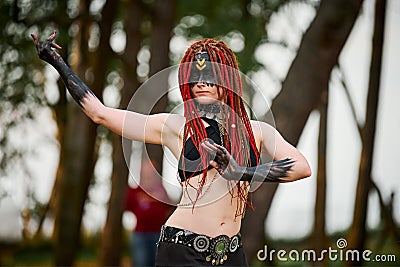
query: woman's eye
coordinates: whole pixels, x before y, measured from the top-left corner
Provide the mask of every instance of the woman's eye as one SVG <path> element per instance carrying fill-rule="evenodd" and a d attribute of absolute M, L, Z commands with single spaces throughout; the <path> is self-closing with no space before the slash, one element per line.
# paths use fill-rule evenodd
<path fill-rule="evenodd" d="M 198 79 L 200 76 L 201 75 L 197 72 L 195 72 L 191 74 L 191 78 L 194 79 Z"/>
<path fill-rule="evenodd" d="M 211 70 L 206 70 L 203 75 L 207 77 L 213 77 L 213 74 Z"/>

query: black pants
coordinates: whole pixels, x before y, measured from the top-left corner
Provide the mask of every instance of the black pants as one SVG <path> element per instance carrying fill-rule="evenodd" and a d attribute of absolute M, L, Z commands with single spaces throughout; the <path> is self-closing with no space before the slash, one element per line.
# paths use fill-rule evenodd
<path fill-rule="evenodd" d="M 191 247 L 185 245 L 161 241 L 158 245 L 157 253 L 156 258 L 156 266 L 163 267 L 169 266 L 173 267 L 182 266 L 190 267 L 205 266 L 213 266 L 211 263 L 206 261 L 206 256 L 204 253 L 200 253 L 196 251 Z M 234 253 L 229 253 L 227 260 L 223 264 L 218 266 L 224 267 L 229 266 L 248 266 L 248 265 L 243 249 L 243 247 L 239 247 Z"/>

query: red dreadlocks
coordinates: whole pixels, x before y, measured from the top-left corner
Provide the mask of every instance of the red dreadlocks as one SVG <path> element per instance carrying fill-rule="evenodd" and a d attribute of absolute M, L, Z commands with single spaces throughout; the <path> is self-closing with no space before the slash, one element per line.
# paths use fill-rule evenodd
<path fill-rule="evenodd" d="M 189 82 L 194 56 L 200 52 L 207 52 L 210 57 L 210 61 L 219 64 L 212 64 L 212 68 L 214 76 L 219 83 L 217 86 L 224 88 L 222 95 L 224 104 L 221 111 L 223 117 L 224 141 L 225 146 L 239 164 L 249 166 L 250 162 L 250 149 L 256 152 L 257 163 L 259 156 L 249 119 L 242 98 L 242 85 L 235 55 L 229 47 L 222 41 L 207 38 L 193 43 L 187 50 L 181 61 L 179 69 L 179 84 L 181 93 L 184 103 L 184 111 L 186 119 L 186 123 L 183 140 L 187 140 L 189 134 L 201 156 L 203 167 L 208 165 L 207 153 L 200 145 L 203 140 L 207 138 L 206 130 L 201 120 L 198 115 L 191 93 L 190 80 Z M 237 193 L 238 208 L 236 215 L 238 216 L 244 213 L 245 205 L 242 203 L 252 206 L 247 200 L 247 188 L 248 184 L 243 184 L 237 183 Z M 199 183 L 199 191 L 197 195 L 197 200 L 205 183 L 207 171 L 207 168 L 203 168 L 203 173 L 202 178 Z M 233 192 L 230 190 L 233 199 L 234 197 Z"/>

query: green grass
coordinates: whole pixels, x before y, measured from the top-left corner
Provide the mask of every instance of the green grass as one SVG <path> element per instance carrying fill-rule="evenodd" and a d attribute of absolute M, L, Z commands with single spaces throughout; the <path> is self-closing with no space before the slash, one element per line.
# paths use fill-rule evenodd
<path fill-rule="evenodd" d="M 54 266 L 54 247 L 47 239 L 28 244 L 0 244 L 0 266 Z M 98 257 L 98 247 L 96 242 L 87 242 L 90 244 L 85 244 L 78 252 L 77 258 L 75 261 L 75 266 L 98 266 L 97 255 Z M 129 251 L 127 247 L 122 254 L 122 266 L 130 266 Z"/>

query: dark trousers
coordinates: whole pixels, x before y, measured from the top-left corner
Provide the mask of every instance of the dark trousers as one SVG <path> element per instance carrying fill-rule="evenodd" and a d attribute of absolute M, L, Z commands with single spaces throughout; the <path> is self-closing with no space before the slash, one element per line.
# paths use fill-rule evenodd
<path fill-rule="evenodd" d="M 205 253 L 200 253 L 196 251 L 191 247 L 185 245 L 173 243 L 165 242 L 159 242 L 157 250 L 156 261 L 156 266 L 162 267 L 169 266 L 177 267 L 178 266 L 196 267 L 199 266 L 213 266 L 211 262 L 207 262 Z M 239 247 L 234 253 L 229 253 L 226 261 L 221 265 L 217 265 L 222 267 L 231 266 L 248 266 L 248 265 L 243 249 L 243 247 Z"/>

